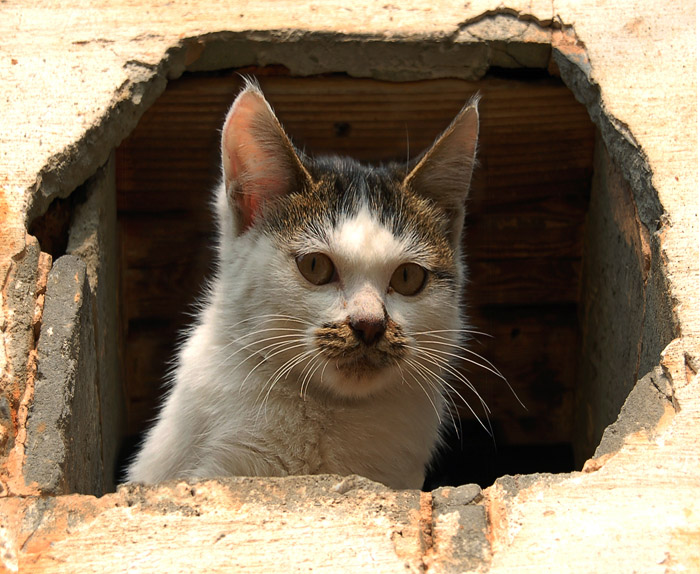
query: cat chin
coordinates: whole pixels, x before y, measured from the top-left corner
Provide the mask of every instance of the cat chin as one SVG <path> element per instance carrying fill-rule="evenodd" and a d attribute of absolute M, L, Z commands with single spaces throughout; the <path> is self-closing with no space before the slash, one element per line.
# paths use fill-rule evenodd
<path fill-rule="evenodd" d="M 396 384 L 400 384 L 402 379 L 398 370 L 394 367 L 375 367 L 367 364 L 357 363 L 350 363 L 344 364 L 337 363 L 331 367 L 330 363 L 323 374 L 323 377 L 316 381 L 317 386 L 340 398 L 358 400 L 367 398 L 377 394 Z"/>

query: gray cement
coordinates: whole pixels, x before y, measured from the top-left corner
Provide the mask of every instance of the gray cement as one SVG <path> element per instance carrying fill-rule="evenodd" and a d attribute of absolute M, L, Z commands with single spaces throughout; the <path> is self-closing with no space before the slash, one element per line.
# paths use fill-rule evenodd
<path fill-rule="evenodd" d="M 15 445 L 15 431 L 13 427 L 12 412 L 18 408 L 18 399 L 24 395 L 28 375 L 27 358 L 35 343 L 34 318 L 37 294 L 37 270 L 39 262 L 40 246 L 35 238 L 28 236 L 25 248 L 21 254 L 13 260 L 6 285 L 2 286 L 2 297 L 7 308 L 12 309 L 11 320 L 4 321 L 0 317 L 0 327 L 6 336 L 4 351 L 6 355 L 6 362 L 0 370 L 0 384 L 2 395 L 0 402 L 0 455 L 6 455 Z"/>
<path fill-rule="evenodd" d="M 656 367 L 637 382 L 624 403 L 616 421 L 605 429 L 600 443 L 595 452 L 595 458 L 616 452 L 623 446 L 626 437 L 636 432 L 644 431 L 651 437 L 655 432 L 659 422 L 670 406 L 674 411 L 678 408 L 670 382 L 664 373 L 662 367 Z"/>
<path fill-rule="evenodd" d="M 586 226 L 579 312 L 582 336 L 575 404 L 575 453 L 579 467 L 593 454 L 607 426 L 615 422 L 622 406 L 638 379 L 658 362 L 659 354 L 672 338 L 672 313 L 659 313 L 659 303 L 666 301 L 666 296 L 658 290 L 659 260 L 652 250 L 649 230 L 641 218 L 631 187 L 603 144 L 600 136 L 596 146 L 594 177 Z M 627 416 L 634 417 L 633 411 L 628 411 Z"/>
<path fill-rule="evenodd" d="M 67 252 L 78 257 L 85 263 L 95 314 L 94 318 L 96 362 L 99 385 L 99 413 L 102 439 L 103 479 L 105 491 L 114 490 L 115 467 L 124 424 L 124 399 L 118 359 L 117 274 L 117 248 L 115 169 L 113 154 L 109 161 L 85 184 L 86 200 L 75 208 L 69 233 Z"/>
<path fill-rule="evenodd" d="M 432 491 L 432 531 L 434 560 L 431 565 L 439 571 L 445 573 L 476 572 L 487 571 L 491 552 L 490 544 L 487 537 L 489 531 L 488 520 L 480 487 L 472 483 L 454 488 L 440 488 Z"/>
<path fill-rule="evenodd" d="M 38 344 L 38 366 L 33 401 L 28 414 L 24 469 L 24 480 L 27 485 L 36 485 L 41 493 L 55 495 L 75 492 L 98 495 L 103 494 L 103 479 L 99 409 L 97 381 L 98 376 L 94 340 L 92 299 L 87 278 L 85 263 L 73 256 L 63 256 L 55 262 L 48 279 L 42 329 Z"/>

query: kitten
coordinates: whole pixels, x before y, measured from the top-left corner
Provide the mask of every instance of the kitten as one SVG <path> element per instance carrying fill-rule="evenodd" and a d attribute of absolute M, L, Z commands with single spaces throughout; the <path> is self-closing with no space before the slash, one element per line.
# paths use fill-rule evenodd
<path fill-rule="evenodd" d="M 326 473 L 363 475 L 394 488 L 420 488 L 440 435 L 440 423 L 447 415 L 447 379 L 457 373 L 451 363 L 458 350 L 464 326 L 460 304 L 464 273 L 460 257 L 461 230 L 477 144 L 478 118 L 476 99 L 466 105 L 432 147 L 408 165 L 369 167 L 347 158 L 330 157 L 312 158 L 294 148 L 259 88 L 250 82 L 237 97 L 226 118 L 222 137 L 223 179 L 215 198 L 219 229 L 218 267 L 197 320 L 180 351 L 170 390 L 159 416 L 127 473 L 129 480 L 150 483 L 169 479 L 240 475 L 273 476 Z"/>

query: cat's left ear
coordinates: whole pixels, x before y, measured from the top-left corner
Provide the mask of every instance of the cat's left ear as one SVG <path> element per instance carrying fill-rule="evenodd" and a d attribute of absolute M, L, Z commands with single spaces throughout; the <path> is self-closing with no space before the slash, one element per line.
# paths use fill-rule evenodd
<path fill-rule="evenodd" d="M 222 133 L 222 155 L 225 187 L 237 219 L 237 233 L 241 234 L 252 225 L 262 206 L 265 202 L 289 193 L 311 179 L 292 144 L 259 88 L 253 82 L 248 82 L 233 104 L 227 116 Z"/>
<path fill-rule="evenodd" d="M 465 211 L 465 202 L 469 191 L 473 168 L 475 164 L 479 125 L 478 108 L 478 98 L 474 98 L 462 109 L 447 129 L 440 135 L 432 146 L 418 158 L 417 163 L 404 180 L 404 186 L 421 196 L 429 199 L 446 212 L 450 220 L 450 240 L 456 249 L 460 240 Z"/>

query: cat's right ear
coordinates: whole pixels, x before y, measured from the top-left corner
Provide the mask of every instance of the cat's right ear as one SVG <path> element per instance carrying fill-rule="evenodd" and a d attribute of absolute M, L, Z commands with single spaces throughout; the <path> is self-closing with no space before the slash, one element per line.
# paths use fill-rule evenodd
<path fill-rule="evenodd" d="M 227 115 L 222 134 L 222 161 L 226 191 L 237 220 L 237 231 L 240 235 L 253 224 L 264 203 L 286 194 L 310 179 L 293 146 L 260 90 L 255 84 L 248 82 L 245 88 L 237 97 Z"/>
<path fill-rule="evenodd" d="M 450 239 L 455 247 L 459 245 L 465 211 L 464 205 L 469 191 L 472 174 L 475 162 L 479 127 L 478 95 L 464 107 L 450 125 L 437 139 L 432 146 L 419 157 L 415 166 L 405 178 L 404 185 L 418 194 L 431 200 L 448 215 L 450 222 L 449 233 Z"/>

